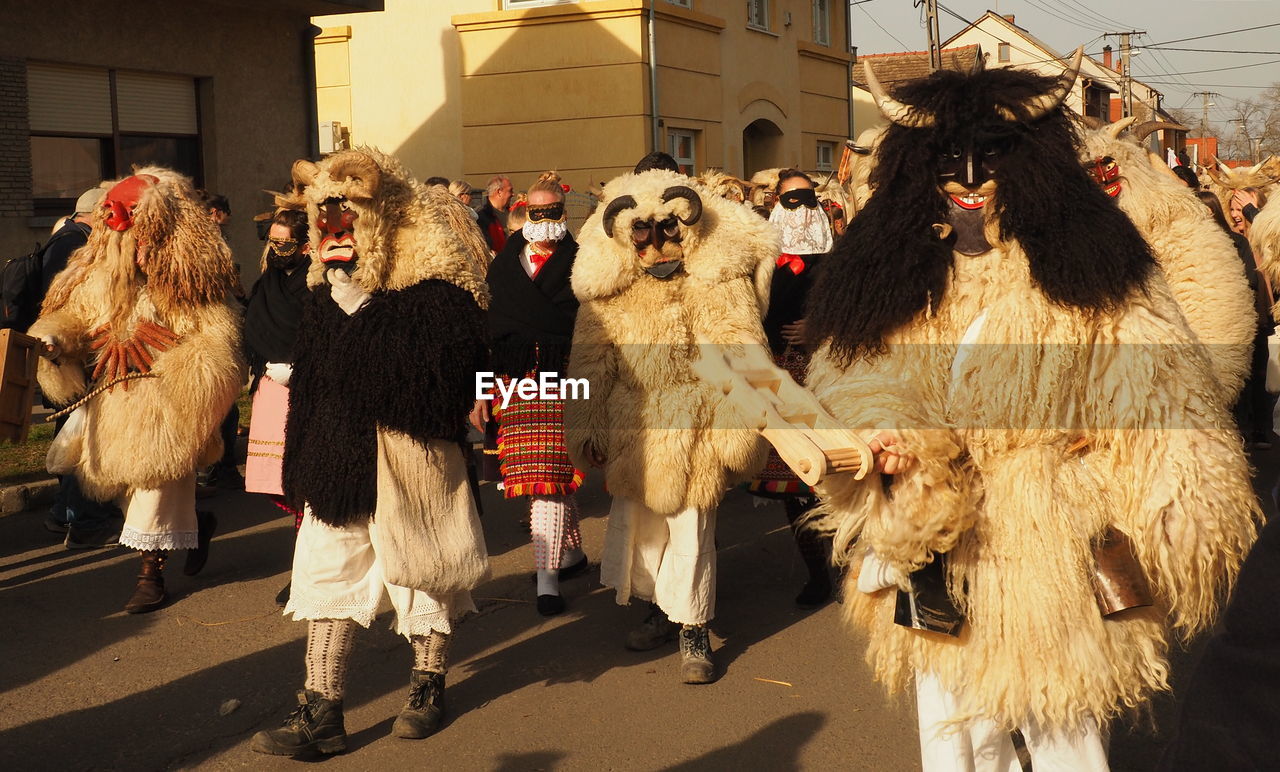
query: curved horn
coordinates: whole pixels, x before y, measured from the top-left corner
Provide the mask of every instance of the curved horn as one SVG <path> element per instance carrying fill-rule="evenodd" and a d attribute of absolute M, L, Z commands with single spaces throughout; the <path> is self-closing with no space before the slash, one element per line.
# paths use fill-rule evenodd
<path fill-rule="evenodd" d="M 1073 88 L 1081 66 L 1083 57 L 1083 45 L 1076 49 L 1070 65 L 1062 73 L 1054 87 L 1047 93 L 1032 99 L 1026 104 L 1028 115 L 1028 120 L 1035 120 L 1043 116 L 1060 105 Z"/>
<path fill-rule="evenodd" d="M 683 217 L 679 218 L 682 224 L 689 226 L 695 224 L 700 220 L 702 213 L 702 201 L 697 192 L 686 186 L 673 186 L 665 190 L 660 198 L 664 204 L 676 198 L 684 198 L 688 203 L 690 211 L 687 219 Z"/>
<path fill-rule="evenodd" d="M 376 194 L 381 182 L 382 171 L 373 159 L 360 153 L 337 155 L 328 170 L 330 178 L 337 182 L 348 178 L 355 183 L 347 187 L 347 197 L 355 199 L 370 199 Z"/>
<path fill-rule="evenodd" d="M 1261 168 L 1266 161 L 1261 162 L 1249 168 L 1249 174 L 1254 174 L 1260 171 Z"/>
<path fill-rule="evenodd" d="M 1176 123 L 1163 121 L 1147 121 L 1135 127 L 1132 132 L 1136 140 L 1140 143 L 1144 141 L 1148 136 L 1156 131 L 1168 129 L 1186 131 L 1187 127 L 1181 125 Z"/>
<path fill-rule="evenodd" d="M 935 123 L 935 117 L 926 112 L 918 110 L 887 95 L 875 75 L 870 61 L 864 61 L 864 69 L 866 77 L 867 85 L 880 112 L 890 121 L 901 126 L 912 128 L 925 128 L 932 127 Z"/>
<path fill-rule="evenodd" d="M 623 211 L 635 207 L 636 203 L 635 199 L 629 195 L 624 195 L 612 200 L 606 207 L 603 217 L 603 228 L 605 233 L 609 238 L 613 238 L 613 229 L 615 218 Z"/>
<path fill-rule="evenodd" d="M 1137 120 L 1136 116 L 1130 116 L 1121 119 L 1104 127 L 1107 132 L 1113 140 L 1119 138 L 1119 136 Z"/>
<path fill-rule="evenodd" d="M 971 76 L 979 74 L 985 70 L 986 60 L 985 55 L 979 54 L 975 54 L 974 61 L 969 70 L 968 74 Z"/>
<path fill-rule="evenodd" d="M 1231 167 L 1227 166 L 1220 158 L 1216 158 L 1216 163 L 1220 170 L 1225 173 L 1231 173 Z"/>
<path fill-rule="evenodd" d="M 293 165 L 291 171 L 291 175 L 296 187 L 310 185 L 314 183 L 315 178 L 319 171 L 319 167 L 314 163 L 305 159 L 298 159 Z"/>

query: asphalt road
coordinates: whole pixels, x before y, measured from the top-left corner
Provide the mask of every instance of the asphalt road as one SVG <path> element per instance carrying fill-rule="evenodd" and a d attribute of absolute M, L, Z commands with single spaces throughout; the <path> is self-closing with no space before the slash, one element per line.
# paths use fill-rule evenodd
<path fill-rule="evenodd" d="M 562 585 L 570 611 L 548 621 L 535 612 L 531 547 L 519 521 L 524 509 L 485 486 L 484 523 L 494 576 L 475 593 L 480 610 L 457 628 L 447 692 L 449 719 L 442 731 L 425 741 L 390 738 L 391 723 L 403 702 L 411 663 L 409 646 L 389 631 L 390 611 L 357 636 L 345 697 L 349 752 L 324 762 L 331 769 L 566 770 L 834 769 L 891 771 L 920 769 L 911 696 L 889 699 L 863 663 L 864 643 L 844 626 L 837 602 L 813 612 L 798 611 L 791 602 L 805 575 L 780 508 L 735 492 L 722 505 L 719 523 L 719 608 L 712 635 L 725 676 L 710 686 L 679 684 L 676 645 L 645 654 L 623 650 L 622 637 L 643 615 L 642 607 L 617 607 L 611 592 L 598 585 L 598 569 Z M 194 579 L 180 575 L 181 556 L 167 573 L 171 604 L 151 615 L 129 616 L 120 611 L 133 586 L 138 556 L 124 548 L 69 552 L 42 525 L 43 511 L 0 517 L 0 769 L 290 769 L 300 762 L 254 754 L 248 745 L 254 731 L 275 726 L 291 709 L 303 679 L 305 625 L 284 618 L 272 600 L 289 576 L 293 523 L 260 496 L 225 492 L 201 504 L 217 513 L 221 523 L 206 570 Z M 1110 749 L 1115 770 L 1151 770 L 1176 705 L 1172 696 L 1157 700 L 1151 715 L 1115 728 Z M 594 561 L 600 554 L 608 499 L 593 480 L 582 496 L 584 545 Z M 1175 687 L 1195 661 L 1195 650 L 1177 657 Z M 1271 454 L 1257 459 L 1261 479 L 1276 479 Z"/>

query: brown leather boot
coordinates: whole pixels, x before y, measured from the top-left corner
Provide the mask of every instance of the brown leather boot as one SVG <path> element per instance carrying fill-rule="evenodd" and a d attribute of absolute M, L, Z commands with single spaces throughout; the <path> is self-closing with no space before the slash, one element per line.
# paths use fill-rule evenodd
<path fill-rule="evenodd" d="M 166 599 L 162 572 L 165 560 L 165 553 L 161 551 L 142 552 L 142 567 L 135 590 L 124 609 L 127 613 L 134 614 L 151 612 L 161 607 Z"/>

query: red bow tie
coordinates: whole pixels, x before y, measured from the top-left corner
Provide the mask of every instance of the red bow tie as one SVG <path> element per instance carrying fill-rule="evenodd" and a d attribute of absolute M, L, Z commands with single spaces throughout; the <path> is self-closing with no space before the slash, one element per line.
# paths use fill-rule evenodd
<path fill-rule="evenodd" d="M 529 256 L 529 261 L 533 271 L 532 276 L 536 277 L 545 263 L 550 259 L 551 254 L 542 254 L 535 250 L 531 250 Z"/>
<path fill-rule="evenodd" d="M 800 275 L 804 270 L 806 266 L 803 257 L 793 254 L 783 253 L 778 258 L 776 264 L 779 268 L 785 266 L 789 268 L 795 275 Z"/>

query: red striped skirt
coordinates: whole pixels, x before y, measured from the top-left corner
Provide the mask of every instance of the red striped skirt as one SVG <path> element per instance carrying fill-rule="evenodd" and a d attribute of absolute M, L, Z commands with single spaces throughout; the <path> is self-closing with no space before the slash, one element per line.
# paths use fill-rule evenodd
<path fill-rule="evenodd" d="M 564 436 L 564 402 L 560 400 L 522 400 L 513 395 L 505 408 L 501 408 L 499 399 L 494 400 L 493 415 L 498 424 L 498 458 L 506 498 L 536 495 L 566 495 L 575 492 L 583 481 L 583 473 L 570 462 Z"/>

